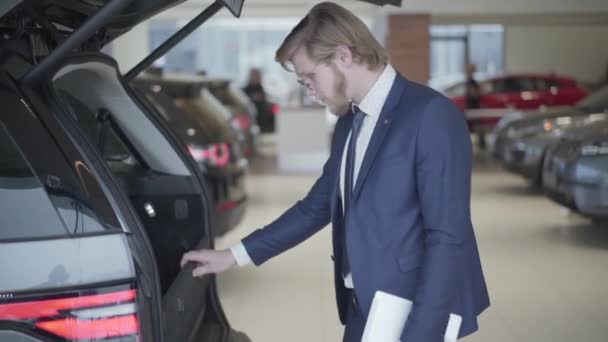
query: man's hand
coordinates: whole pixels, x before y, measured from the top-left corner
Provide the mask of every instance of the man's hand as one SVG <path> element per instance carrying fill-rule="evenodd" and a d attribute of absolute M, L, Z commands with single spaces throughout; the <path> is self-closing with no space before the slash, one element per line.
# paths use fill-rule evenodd
<path fill-rule="evenodd" d="M 221 251 L 201 249 L 185 253 L 180 264 L 182 269 L 186 263 L 191 262 L 195 263 L 192 275 L 195 277 L 201 277 L 207 274 L 214 273 L 221 273 L 236 265 L 236 261 L 233 256 L 231 251 L 227 249 Z"/>

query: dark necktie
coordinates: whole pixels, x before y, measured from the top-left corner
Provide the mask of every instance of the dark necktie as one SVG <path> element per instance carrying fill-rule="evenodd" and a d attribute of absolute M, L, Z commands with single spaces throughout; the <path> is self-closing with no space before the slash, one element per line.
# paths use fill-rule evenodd
<path fill-rule="evenodd" d="M 356 145 L 358 136 L 364 119 L 366 114 L 356 106 L 354 106 L 354 116 L 351 130 L 351 134 L 347 150 L 345 170 L 344 193 L 344 217 L 346 218 L 351 202 L 354 184 L 353 180 L 354 176 L 354 168 L 356 156 Z M 344 276 L 351 272 L 347 254 L 346 243 L 346 219 L 344 222 L 344 227 L 342 237 L 343 241 L 342 252 L 342 270 Z"/>

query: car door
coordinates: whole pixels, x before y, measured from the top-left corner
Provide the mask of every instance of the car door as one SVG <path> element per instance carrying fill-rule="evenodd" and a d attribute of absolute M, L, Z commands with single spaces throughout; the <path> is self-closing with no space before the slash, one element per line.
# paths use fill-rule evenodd
<path fill-rule="evenodd" d="M 482 108 L 505 109 L 518 109 L 523 107 L 520 84 L 515 77 L 508 76 L 508 77 L 493 79 L 489 82 L 489 89 L 482 98 Z"/>
<path fill-rule="evenodd" d="M 542 105 L 546 101 L 551 101 L 550 97 L 548 93 L 548 88 L 539 83 L 539 79 L 535 77 L 519 76 L 521 77 L 515 77 L 507 78 L 507 83 L 505 86 L 507 90 L 507 107 L 513 107 L 513 108 L 526 110 L 535 109 Z"/>

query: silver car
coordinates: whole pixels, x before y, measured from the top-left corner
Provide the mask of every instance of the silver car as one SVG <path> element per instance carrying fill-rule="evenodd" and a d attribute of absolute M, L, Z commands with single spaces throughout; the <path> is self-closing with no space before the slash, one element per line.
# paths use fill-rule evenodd
<path fill-rule="evenodd" d="M 569 109 L 553 110 L 548 113 L 534 112 L 500 126 L 494 146 L 495 157 L 501 161 L 506 169 L 530 179 L 535 184 L 541 184 L 541 169 L 546 150 L 552 144 L 558 141 L 564 133 L 573 128 L 593 125 L 608 118 L 608 87 L 604 87 L 574 107 Z"/>
<path fill-rule="evenodd" d="M 543 187 L 548 196 L 555 201 L 597 221 L 605 221 L 608 217 L 608 121 L 604 121 L 582 128 L 574 129 L 565 134 L 560 141 L 549 149 L 544 162 L 542 179 Z"/>

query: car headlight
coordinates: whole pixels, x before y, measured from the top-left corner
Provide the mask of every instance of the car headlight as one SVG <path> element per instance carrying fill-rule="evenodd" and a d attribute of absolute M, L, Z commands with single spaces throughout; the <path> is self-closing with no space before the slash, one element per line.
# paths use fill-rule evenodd
<path fill-rule="evenodd" d="M 581 155 L 584 156 L 593 156 L 608 155 L 608 142 L 600 142 L 602 143 L 598 143 L 590 144 L 582 146 L 581 151 Z"/>

